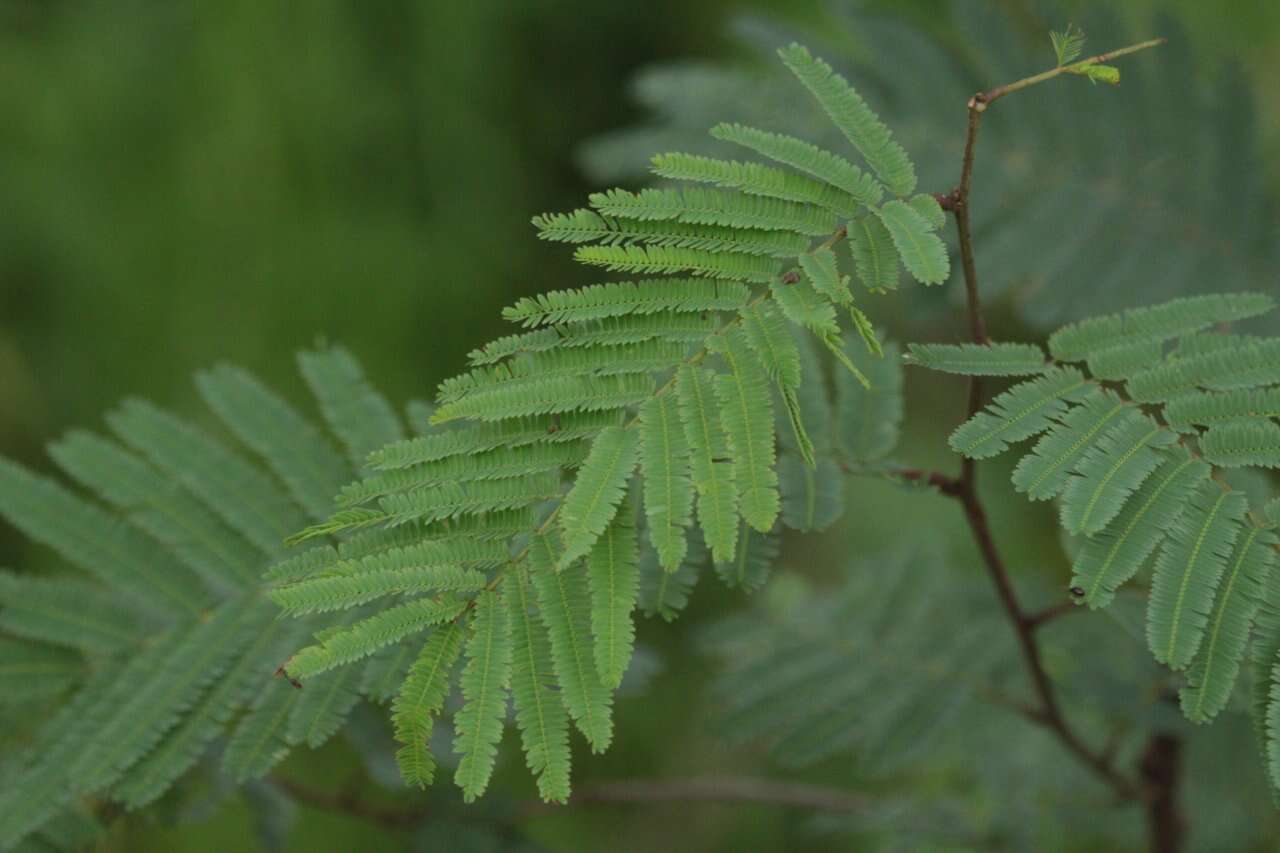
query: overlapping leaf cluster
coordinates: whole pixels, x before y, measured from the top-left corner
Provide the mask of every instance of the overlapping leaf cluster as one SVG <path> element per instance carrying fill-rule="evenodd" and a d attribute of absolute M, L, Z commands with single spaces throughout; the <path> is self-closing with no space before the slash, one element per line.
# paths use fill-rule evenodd
<path fill-rule="evenodd" d="M 25 840 L 36 849 L 82 849 L 94 823 L 82 809 L 88 799 L 113 800 L 132 810 L 153 802 L 213 750 L 224 773 L 239 782 L 264 775 L 296 744 L 320 745 L 337 732 L 359 698 L 386 699 L 400 659 L 383 655 L 311 690 L 299 691 L 273 675 L 280 662 L 321 625 L 315 618 L 284 622 L 264 594 L 261 573 L 285 554 L 284 538 L 299 526 L 328 513 L 334 495 L 370 449 L 404 435 L 398 417 L 366 384 L 355 362 L 341 349 L 300 355 L 301 370 L 324 411 L 329 429 L 320 429 L 247 373 L 227 366 L 198 376 L 200 394 L 242 447 L 238 448 L 151 404 L 132 399 L 106 417 L 111 437 L 76 429 L 51 446 L 53 459 L 90 497 L 8 461 L 0 462 L 0 514 L 81 571 L 51 577 L 0 572 L 0 703 L 23 703 L 29 719 L 38 719 L 43 703 L 55 703 L 56 711 L 0 769 L 0 849 Z M 376 543 L 354 537 L 338 547 L 345 560 L 368 560 Z"/>
<path fill-rule="evenodd" d="M 912 345 L 910 362 L 951 373 L 1003 376 L 1017 374 L 1034 376 L 1009 388 L 952 434 L 951 447 L 971 459 L 990 458 L 1031 437 L 1040 437 L 1013 470 L 1013 486 L 1033 500 L 1058 499 L 1062 527 L 1080 538 L 1070 586 L 1079 602 L 1095 608 L 1110 604 L 1118 588 L 1137 574 L 1155 553 L 1147 617 L 1147 642 L 1156 660 L 1187 674 L 1180 698 L 1185 715 L 1197 723 L 1211 719 L 1228 704 L 1252 634 L 1254 710 L 1273 784 L 1280 790 L 1280 623 L 1277 619 L 1278 504 L 1251 507 L 1244 492 L 1230 488 L 1227 476 L 1233 469 L 1280 469 L 1280 339 L 1221 331 L 1221 326 L 1259 316 L 1275 308 L 1272 298 L 1259 294 L 1228 294 L 1187 298 L 1087 320 L 1061 328 L 1050 337 L 1048 357 L 1034 344 Z"/>
<path fill-rule="evenodd" d="M 426 434 L 379 449 L 368 458 L 369 476 L 343 489 L 341 510 L 298 538 L 337 534 L 387 538 L 388 548 L 356 561 L 330 549 L 275 569 L 272 598 L 292 613 L 375 611 L 342 621 L 287 661 L 286 673 L 303 683 L 410 639 L 421 650 L 393 707 L 404 777 L 425 786 L 436 776 L 428 740 L 456 666 L 462 666 L 463 706 L 454 719 L 454 750 L 463 758 L 454 777 L 469 800 L 485 791 L 510 694 L 528 763 L 544 799 L 562 801 L 569 797 L 569 730 L 576 727 L 597 752 L 612 740 L 611 702 L 632 655 L 636 603 L 669 618 L 680 608 L 700 562 L 710 562 L 726 581 L 750 588 L 759 585 L 777 553 L 776 532 L 781 521 L 801 529 L 823 527 L 839 513 L 839 471 L 819 353 L 825 350 L 841 363 L 842 401 L 854 398 L 853 384 L 892 396 L 897 370 L 881 368 L 882 344 L 861 309 L 831 247 L 844 238 L 854 246 L 855 272 L 873 293 L 897 287 L 899 263 L 924 284 L 945 280 L 949 262 L 936 230 L 944 221 L 937 201 L 915 192 L 914 166 L 870 108 L 830 67 L 795 44 L 780 56 L 868 167 L 797 138 L 735 125 L 712 132 L 771 163 L 664 154 L 653 160 L 657 176 L 697 185 L 595 194 L 588 209 L 534 218 L 541 238 L 577 244 L 578 260 L 614 271 L 671 277 L 612 282 L 522 299 L 504 314 L 526 329 L 473 351 L 470 371 L 441 383 Z M 899 415 L 841 402 L 868 422 L 855 436 L 863 451 L 843 459 L 879 457 Z M 842 337 L 842 320 L 857 333 L 851 346 Z"/>

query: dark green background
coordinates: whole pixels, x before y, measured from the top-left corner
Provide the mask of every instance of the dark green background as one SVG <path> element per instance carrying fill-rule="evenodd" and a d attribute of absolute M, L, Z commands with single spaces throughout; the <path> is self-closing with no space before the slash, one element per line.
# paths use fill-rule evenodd
<path fill-rule="evenodd" d="M 725 57 L 735 50 L 723 33 L 727 19 L 745 9 L 813 17 L 818 4 L 804 0 L 429 2 L 344 2 L 3 0 L 0 11 L 0 452 L 47 471 L 41 445 L 72 425 L 91 425 L 120 398 L 137 393 L 200 418 L 188 377 L 197 369 L 226 359 L 244 365 L 300 401 L 292 353 L 321 339 L 346 343 L 395 402 L 428 397 L 440 379 L 460 369 L 466 351 L 502 331 L 498 310 L 520 294 L 593 282 L 598 276 L 569 262 L 568 251 L 536 241 L 529 215 L 574 207 L 592 188 L 575 165 L 574 148 L 586 138 L 638 120 L 626 81 L 641 66 L 672 57 Z M 619 742 L 607 756 L 577 762 L 583 779 L 761 770 L 759 756 L 720 749 L 700 716 L 707 664 L 686 652 L 691 628 L 645 625 L 640 638 L 664 651 L 666 671 L 649 684 L 650 695 L 618 704 Z M 535 831 L 553 849 L 667 849 L 680 837 L 683 849 L 785 849 L 799 817 L 762 809 L 675 806 L 581 811 L 540 820 Z M 1280 3 L 1146 0 L 1123 5 L 1138 25 L 1159 10 L 1180 18 L 1205 79 L 1227 62 L 1239 65 L 1257 100 L 1266 186 L 1277 180 Z M 117 827 L 113 850 L 241 850 L 257 844 L 245 810 L 230 804 L 191 829 L 168 830 L 143 817 Z M 914 511 L 944 537 L 959 525 L 946 506 L 894 492 L 873 496 L 877 514 L 856 519 L 818 552 L 832 557 L 894 537 L 884 520 Z M 402 840 L 347 818 L 306 810 L 290 850 L 398 850 Z M 960 390 L 948 385 L 909 407 L 917 460 L 946 465 L 939 431 L 960 408 Z M 362 773 L 350 747 L 339 742 L 289 765 L 333 788 Z M 1036 514 L 1011 537 L 1019 559 L 1055 546 L 1045 517 Z M 0 525 L 0 565 L 34 565 L 46 557 Z M 949 22 L 932 2 L 886 3 L 945 35 Z M 531 797 L 532 784 L 510 755 L 495 785 L 511 797 Z M 735 606 L 735 597 L 704 585 L 692 617 Z M 1062 23 L 1085 4 L 1060 3 Z M 1017 16 L 1020 3 L 997 3 Z"/>

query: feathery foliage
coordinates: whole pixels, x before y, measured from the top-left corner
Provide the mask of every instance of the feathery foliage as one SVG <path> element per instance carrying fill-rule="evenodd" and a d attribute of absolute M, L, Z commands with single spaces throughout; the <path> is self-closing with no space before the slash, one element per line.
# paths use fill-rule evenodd
<path fill-rule="evenodd" d="M 280 623 L 259 579 L 284 552 L 283 540 L 300 521 L 332 505 L 334 490 L 355 473 L 324 430 L 242 370 L 222 366 L 196 378 L 203 397 L 250 454 L 263 457 L 268 468 L 154 405 L 131 399 L 106 419 L 123 444 L 84 430 L 73 431 L 50 447 L 52 457 L 65 471 L 103 500 L 100 504 L 9 462 L 0 463 L 0 512 L 89 576 L 35 577 L 0 573 L 0 679 L 8 701 L 35 702 L 57 691 L 73 691 L 60 714 L 37 728 L 0 796 L 0 847 L 7 849 L 44 828 L 78 797 L 94 795 L 136 810 L 157 800 L 204 757 L 216 740 L 226 738 L 219 767 L 241 782 L 264 775 L 302 740 L 317 746 L 340 727 L 359 696 L 360 666 L 352 665 L 340 691 L 297 691 L 272 672 L 320 626 L 308 618 Z M 317 396 L 339 443 L 360 442 L 360 449 L 402 434 L 388 405 L 368 386 L 349 354 L 335 350 L 303 354 L 299 360 L 317 382 Z M 331 547 L 287 559 L 278 573 L 290 584 L 330 558 L 367 573 L 394 567 L 398 551 L 373 564 L 371 555 L 344 546 L 344 556 Z M 352 591 L 336 576 L 333 588 L 315 587 L 296 601 L 300 613 L 320 612 Z M 472 550 L 478 564 L 492 564 L 493 554 Z M 447 576 L 456 586 L 464 569 Z M 378 411 L 389 417 L 379 428 Z"/>
<path fill-rule="evenodd" d="M 1261 732 L 1274 706 L 1271 667 L 1280 627 L 1266 603 L 1279 547 L 1266 509 L 1251 509 L 1245 492 L 1232 489 L 1220 469 L 1280 468 L 1280 428 L 1274 413 L 1280 378 L 1280 339 L 1205 331 L 1211 327 L 1258 316 L 1274 308 L 1274 300 L 1260 294 L 1224 294 L 1187 298 L 1074 323 L 1050 335 L 1046 374 L 1013 386 L 953 433 L 952 448 L 972 458 L 985 458 L 1006 450 L 1013 442 L 1045 433 L 1014 469 L 1013 485 L 1034 500 L 1059 499 L 1062 527 L 1084 538 L 1075 554 L 1071 586 L 1078 603 L 1100 608 L 1156 554 L 1147 617 L 1147 641 L 1155 660 L 1187 673 L 1181 696 L 1183 712 L 1196 723 L 1210 720 L 1227 705 L 1251 634 L 1255 649 L 1255 717 Z M 913 363 L 948 371 L 964 347 L 913 347 Z M 1089 377 L 1062 362 L 1086 362 Z M 1103 386 L 1104 382 L 1123 383 L 1121 390 Z"/>

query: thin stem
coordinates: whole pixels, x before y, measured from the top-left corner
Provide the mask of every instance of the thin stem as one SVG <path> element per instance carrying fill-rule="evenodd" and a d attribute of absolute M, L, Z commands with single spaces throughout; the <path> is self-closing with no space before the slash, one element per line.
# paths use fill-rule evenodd
<path fill-rule="evenodd" d="M 979 111 L 1000 98 L 1012 93 L 1049 80 L 1062 74 L 1078 71 L 1087 66 L 1107 62 L 1131 54 L 1165 44 L 1168 40 L 1164 38 L 1156 38 L 1110 51 L 1065 65 L 1007 84 L 1001 85 L 976 96 Z"/>
<path fill-rule="evenodd" d="M 1061 744 L 1125 799 L 1148 799 L 1146 792 L 1136 783 L 1116 770 L 1108 753 L 1091 751 L 1067 722 L 1044 665 L 1035 633 L 1038 627 L 1063 612 L 1061 606 L 1030 614 L 1022 607 L 994 538 L 977 486 L 977 468 L 974 460 L 965 458 L 958 478 L 952 479 L 920 472 L 906 478 L 926 480 L 961 502 L 970 529 L 1014 634 L 1039 704 L 1030 717 L 1054 733 Z M 978 345 L 989 343 L 982 309 L 970 220 L 973 177 L 978 134 L 986 108 L 999 98 L 1093 63 L 1102 62 L 1162 44 L 1164 39 L 1155 39 L 1103 54 L 976 94 L 968 103 L 968 122 L 959 185 L 955 191 L 943 197 L 956 218 L 967 305 L 970 338 Z M 970 380 L 966 416 L 971 417 L 981 409 L 983 397 L 981 381 L 976 376 Z"/>

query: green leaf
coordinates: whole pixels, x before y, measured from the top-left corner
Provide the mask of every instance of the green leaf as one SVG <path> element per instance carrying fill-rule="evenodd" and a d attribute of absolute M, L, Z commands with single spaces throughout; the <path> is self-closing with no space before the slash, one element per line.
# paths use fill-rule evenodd
<path fill-rule="evenodd" d="M 1126 404 L 1112 392 L 1099 388 L 1092 391 L 1076 406 L 1057 419 L 1057 423 L 1039 440 L 1030 453 L 1023 457 L 1014 469 L 1012 480 L 1016 490 L 1027 494 L 1031 500 L 1047 500 L 1059 494 L 1067 484 L 1071 473 L 1084 455 L 1092 449 L 1101 436 L 1126 410 Z"/>
<path fill-rule="evenodd" d="M 695 536 L 690 543 L 689 552 L 683 562 L 673 571 L 668 571 L 659 565 L 652 549 L 642 549 L 640 563 L 639 607 L 647 617 L 657 616 L 668 622 L 673 621 L 686 606 L 691 592 L 699 577 L 701 569 L 707 562 L 707 549 L 700 537 Z"/>
<path fill-rule="evenodd" d="M 289 745 L 284 738 L 288 722 L 302 693 L 279 680 L 264 686 L 250 710 L 238 723 L 223 754 L 224 767 L 238 783 L 264 776 L 289 753 Z"/>
<path fill-rule="evenodd" d="M 272 478 L 237 454 L 233 453 L 188 423 L 145 401 L 131 399 L 106 417 L 109 425 L 124 441 L 149 459 L 164 473 L 201 499 L 206 506 L 265 553 L 272 556 L 281 555 L 285 539 L 305 525 L 306 517 Z"/>
<path fill-rule="evenodd" d="M 903 264 L 911 275 L 919 282 L 926 285 L 939 284 L 947 280 L 950 272 L 950 263 L 946 248 L 940 238 L 930 228 L 929 222 L 911 206 L 899 200 L 890 200 L 877 209 L 876 214 L 889 232 Z"/>
<path fill-rule="evenodd" d="M 559 413 L 615 410 L 640 403 L 654 392 L 653 378 L 646 373 L 602 376 L 587 375 L 533 378 L 517 383 L 504 383 L 481 389 L 440 406 L 432 419 L 437 425 L 461 418 L 495 421 L 518 417 Z"/>
<path fill-rule="evenodd" d="M 782 505 L 781 517 L 785 526 L 802 531 L 823 530 L 840 518 L 844 510 L 845 479 L 839 467 L 832 459 L 823 456 L 812 465 L 795 453 L 786 452 L 779 455 L 778 467 Z"/>
<path fill-rule="evenodd" d="M 1174 669 L 1186 668 L 1200 647 L 1219 582 L 1241 531 L 1241 525 L 1248 508 L 1246 499 L 1241 493 L 1224 491 L 1215 482 L 1199 487 L 1188 509 L 1169 531 L 1169 538 L 1156 562 L 1148 610 L 1147 627 L 1148 644 L 1156 659 Z"/>
<path fill-rule="evenodd" d="M 740 313 L 741 325 L 747 343 L 758 359 L 769 378 L 784 388 L 793 389 L 799 387 L 801 380 L 800 357 L 795 340 L 788 325 L 780 313 L 770 304 L 756 303 L 743 308 Z"/>
<path fill-rule="evenodd" d="M 654 397 L 641 406 L 639 417 L 641 441 L 640 468 L 642 476 L 644 507 L 648 521 L 649 536 L 657 552 L 660 564 L 665 568 L 673 569 L 679 565 L 688 550 L 686 528 L 691 524 L 693 507 L 693 483 L 690 477 L 689 444 L 679 417 L 675 397 L 669 393 Z"/>
<path fill-rule="evenodd" d="M 682 421 L 690 453 L 692 481 L 698 494 L 697 515 L 708 546 L 717 560 L 731 560 L 736 541 L 736 525 L 738 498 L 735 479 L 735 468 L 727 461 L 728 446 L 714 397 L 714 374 L 703 368 L 682 364 L 677 373 L 678 413 Z"/>
<path fill-rule="evenodd" d="M 293 678 L 303 680 L 327 671 L 367 657 L 384 647 L 400 641 L 431 626 L 449 621 L 462 612 L 464 604 L 452 599 L 418 598 L 386 609 L 325 636 L 319 643 L 299 650 L 284 665 L 285 671 Z"/>
<path fill-rule="evenodd" d="M 1188 683 L 1180 692 L 1182 709 L 1188 718 L 1197 722 L 1209 721 L 1226 705 L 1230 697 L 1249 636 L 1252 621 L 1262 601 L 1265 580 L 1275 568 L 1277 560 L 1277 546 L 1280 542 L 1273 534 L 1258 527 L 1248 526 L 1236 544 L 1208 619 L 1204 642 L 1188 673 Z"/>
<path fill-rule="evenodd" d="M 1176 356 L 1159 365 L 1138 372 L 1127 381 L 1127 389 L 1131 397 L 1140 402 L 1154 402 L 1168 400 L 1201 388 L 1216 390 L 1247 389 L 1280 383 L 1280 339 L 1259 339 L 1244 341 L 1226 348 L 1209 350 L 1202 353 Z"/>
<path fill-rule="evenodd" d="M 1220 324 L 1233 322 L 1267 313 L 1275 307 L 1274 299 L 1262 293 L 1216 294 L 1175 299 L 1158 305 L 1132 309 L 1122 313 L 1092 318 L 1062 327 L 1049 337 L 1049 349 L 1054 358 L 1063 361 L 1083 361 L 1093 353 L 1120 345 L 1131 344 L 1140 339 L 1162 341 L 1188 334 Z"/>
<path fill-rule="evenodd" d="M 717 279 L 764 283 L 773 279 L 781 270 L 781 263 L 777 259 L 754 255 L 686 248 L 673 248 L 662 246 L 605 246 L 596 245 L 578 247 L 574 253 L 575 260 L 589 265 L 602 267 L 613 272 L 629 272 L 653 274 L 675 274 L 685 272 L 698 276 Z"/>
<path fill-rule="evenodd" d="M 580 209 L 567 214 L 548 214 L 532 219 L 541 239 L 573 243 L 596 241 L 609 246 L 624 246 L 637 242 L 660 247 L 691 249 L 713 252 L 729 252 L 776 257 L 793 257 L 806 249 L 808 242 L 802 235 L 784 232 L 694 224 L 665 220 L 620 219 L 602 216 L 590 210 Z M 522 319 L 517 308 L 512 317 L 513 308 L 503 313 L 510 320 Z M 520 305 L 537 304 L 539 297 L 521 299 Z"/>
<path fill-rule="evenodd" d="M 593 194 L 589 197 L 592 207 L 603 215 L 640 220 L 672 220 L 689 223 L 737 228 L 788 231 L 808 236 L 829 235 L 837 229 L 837 217 L 829 211 L 816 206 L 719 190 L 688 187 L 680 189 L 647 189 L 634 193 L 619 189 Z"/>
<path fill-rule="evenodd" d="M 858 382 L 847 372 L 837 371 L 835 378 L 837 414 L 837 445 L 849 460 L 858 463 L 873 462 L 887 457 L 897 446 L 903 415 L 902 385 L 903 381 L 902 361 L 896 344 L 890 342 L 883 345 L 884 357 L 876 359 L 854 346 L 846 347 L 846 357 L 856 362 L 869 378 L 869 383 Z"/>
<path fill-rule="evenodd" d="M 1193 425 L 1212 426 L 1239 421 L 1269 418 L 1280 418 L 1280 388 L 1259 389 L 1244 389 L 1219 393 L 1211 392 L 1194 392 L 1171 399 L 1164 407 L 1164 415 L 1171 427 L 1185 430 Z"/>
<path fill-rule="evenodd" d="M 883 186 L 871 175 L 864 172 L 843 157 L 791 136 L 773 133 L 741 125 L 723 123 L 711 128 L 711 137 L 742 146 L 773 160 L 810 175 L 846 193 L 860 205 L 869 207 L 879 203 L 883 193 Z"/>
<path fill-rule="evenodd" d="M 613 694 L 600 680 L 591 649 L 591 604 L 585 567 L 579 562 L 556 571 L 556 567 L 564 564 L 559 544 L 553 536 L 536 533 L 530 545 L 530 573 L 550 642 L 555 672 L 566 709 L 595 752 L 604 752 L 612 738 L 611 703 Z"/>
<path fill-rule="evenodd" d="M 1050 36 L 1051 42 L 1057 58 L 1057 63 L 1059 67 L 1069 64 L 1079 58 L 1085 43 L 1085 35 L 1083 31 L 1069 23 L 1063 32 L 1051 31 Z"/>
<path fill-rule="evenodd" d="M 165 651 L 163 662 L 130 680 L 127 700 L 111 709 L 98 726 L 98 738 L 79 755 L 69 771 L 74 786 L 80 791 L 92 792 L 113 784 L 135 763 L 149 752 L 163 736 L 180 722 L 184 714 L 223 674 L 262 626 L 263 608 L 246 606 L 245 602 L 233 599 L 219 606 L 207 620 L 196 624 L 181 636 L 168 638 L 158 643 Z"/>
<path fill-rule="evenodd" d="M 472 802 L 486 790 L 494 766 L 498 743 L 502 735 L 507 703 L 506 689 L 511 673 L 512 639 L 506 599 L 493 590 L 477 594 L 466 647 L 467 662 L 459 681 L 464 704 L 454 717 L 455 736 L 454 749 L 461 757 L 454 776 L 466 802 Z"/>
<path fill-rule="evenodd" d="M 114 651 L 140 643 L 155 623 L 139 613 L 130 600 L 101 586 L 76 579 L 25 576 L 0 570 L 0 629 L 21 638 L 77 649 L 89 653 Z"/>
<path fill-rule="evenodd" d="M 1090 384 L 1078 370 L 1065 367 L 1053 367 L 1042 376 L 1018 384 L 996 397 L 988 407 L 975 415 L 954 431 L 949 440 L 952 450 L 974 459 L 990 458 L 1006 450 L 1011 443 L 1028 438 L 1046 430 L 1066 409 L 1068 401 L 1078 399 L 1088 392 Z"/>
<path fill-rule="evenodd" d="M 835 255 L 830 249 L 822 248 L 799 256 L 800 266 L 816 291 L 824 295 L 836 305 L 847 305 L 853 300 L 849 290 L 847 276 L 840 276 Z"/>
<path fill-rule="evenodd" d="M 894 141 L 888 129 L 849 84 L 826 63 L 811 56 L 804 47 L 794 43 L 778 51 L 783 61 L 806 87 L 845 136 L 860 152 L 871 168 L 894 193 L 901 196 L 909 195 L 915 189 L 916 179 L 914 168 L 904 149 Z"/>
<path fill-rule="evenodd" d="M 716 392 L 721 408 L 720 413 L 739 493 L 739 511 L 743 519 L 758 531 L 767 532 L 772 528 L 780 509 L 775 462 L 775 442 L 772 410 L 766 374 L 751 354 L 741 328 L 732 328 L 724 334 L 711 340 L 709 347 L 727 362 L 730 373 L 716 376 Z"/>
<path fill-rule="evenodd" d="M 1118 514 L 1125 502 L 1166 458 L 1160 450 L 1176 442 L 1176 435 L 1140 413 L 1135 407 L 1118 416 L 1115 422 L 1102 433 L 1074 467 L 1075 476 L 1070 477 L 1062 492 L 1061 517 L 1063 527 L 1073 533 L 1095 534 Z"/>
<path fill-rule="evenodd" d="M 317 400 L 327 423 L 344 444 L 354 465 L 361 468 L 369 454 L 386 444 L 404 438 L 403 426 L 389 403 L 368 382 L 361 368 L 348 351 L 339 346 L 321 350 L 300 352 L 298 356 L 299 369 Z"/>
<path fill-rule="evenodd" d="M 0 513 L 31 538 L 52 548 L 68 560 L 157 613 L 167 613 L 175 609 L 191 614 L 198 613 L 208 597 L 186 570 L 153 541 L 137 530 L 71 493 L 52 480 L 32 473 L 15 463 L 0 458 Z"/>
<path fill-rule="evenodd" d="M 433 725 L 433 717 L 440 713 L 448 694 L 453 669 L 460 655 L 463 643 L 463 630 L 456 621 L 435 629 L 423 645 L 392 705 L 393 719 L 396 740 L 402 745 L 395 757 L 406 784 L 425 788 L 433 782 L 435 762 L 429 750 L 429 741 Z"/>
<path fill-rule="evenodd" d="M 935 196 L 926 193 L 914 195 L 906 202 L 928 222 L 932 230 L 938 230 L 946 225 L 946 214 Z"/>
<path fill-rule="evenodd" d="M 197 374 L 196 384 L 204 400 L 240 440 L 257 453 L 285 484 L 294 498 L 304 507 L 312 518 L 324 518 L 331 510 L 334 497 L 351 475 L 351 468 L 315 426 L 246 371 L 226 365 Z"/>
<path fill-rule="evenodd" d="M 839 328 L 835 310 L 829 301 L 821 296 L 807 279 L 801 278 L 794 282 L 776 280 L 769 285 L 774 301 L 788 320 L 821 335 L 838 335 Z"/>
<path fill-rule="evenodd" d="M 847 238 L 857 275 L 865 288 L 874 294 L 896 290 L 898 285 L 899 256 L 892 235 L 878 216 L 864 216 L 847 223 Z"/>
<path fill-rule="evenodd" d="M 571 759 L 568 740 L 568 714 L 557 690 L 550 645 L 542 619 L 535 608 L 527 570 L 522 566 L 516 566 L 507 582 L 513 646 L 511 689 L 517 725 L 520 730 L 528 768 L 537 777 L 540 796 L 547 802 L 567 802 L 570 792 L 570 769 Z"/>
<path fill-rule="evenodd" d="M 564 544 L 559 567 L 563 568 L 586 554 L 614 517 L 627 489 L 627 482 L 636 466 L 640 435 L 638 430 L 610 427 L 601 432 L 593 444 L 590 454 L 580 469 L 576 480 L 561 505 L 559 520 Z"/>
<path fill-rule="evenodd" d="M 853 217 L 863 203 L 857 197 L 830 184 L 791 172 L 755 163 L 718 160 L 697 155 L 673 153 L 656 155 L 652 160 L 654 173 L 664 178 L 708 183 L 729 189 L 735 189 L 750 194 L 815 205 L 826 208 L 842 217 Z M 806 247 L 802 246 L 791 255 L 799 254 Z"/>
<path fill-rule="evenodd" d="M 767 581 L 781 550 L 780 538 L 774 533 L 759 533 L 743 523 L 740 527 L 738 543 L 732 563 L 715 563 L 714 567 L 717 574 L 726 585 L 749 592 L 760 589 Z"/>
<path fill-rule="evenodd" d="M 1200 448 L 1206 459 L 1216 465 L 1224 467 L 1241 467 L 1246 466 L 1280 468 L 1280 426 L 1269 420 L 1239 421 L 1212 426 L 1200 439 Z"/>
<path fill-rule="evenodd" d="M 964 375 L 997 376 L 1014 376 L 1038 374 L 1045 372 L 1050 366 L 1039 346 L 1033 344 L 1003 343 L 950 345 L 944 344 L 921 344 L 911 343 L 906 363 L 920 366 L 943 372 Z"/>
<path fill-rule="evenodd" d="M 1160 362 L 1163 357 L 1164 342 L 1157 339 L 1140 339 L 1136 341 L 1118 344 L 1091 352 L 1088 357 L 1088 367 L 1095 379 L 1114 380 L 1124 379 L 1144 369 L 1151 367 Z"/>
<path fill-rule="evenodd" d="M 585 322 L 629 315 L 647 315 L 669 312 L 700 313 L 706 311 L 734 311 L 745 305 L 750 298 L 750 290 L 741 283 L 695 279 L 657 279 L 634 282 L 611 282 L 570 290 L 551 291 L 523 298 L 503 311 L 504 319 L 532 328 L 543 325 Z M 776 232 L 760 232 L 770 234 L 776 236 Z"/>
<path fill-rule="evenodd" d="M 608 688 L 617 689 L 630 662 L 634 646 L 634 627 L 631 615 L 636 603 L 638 578 L 638 543 L 634 523 L 634 510 L 625 499 L 618 512 L 588 554 L 587 561 L 591 598 L 591 619 L 596 667 L 602 683 Z"/>
<path fill-rule="evenodd" d="M 233 590 L 258 581 L 264 555 L 179 484 L 116 443 L 85 431 L 73 430 L 49 447 L 50 454 L 65 471 L 81 483 L 97 492 L 127 515 L 132 522 L 172 551 L 178 559 L 198 574 L 215 591 Z"/>

